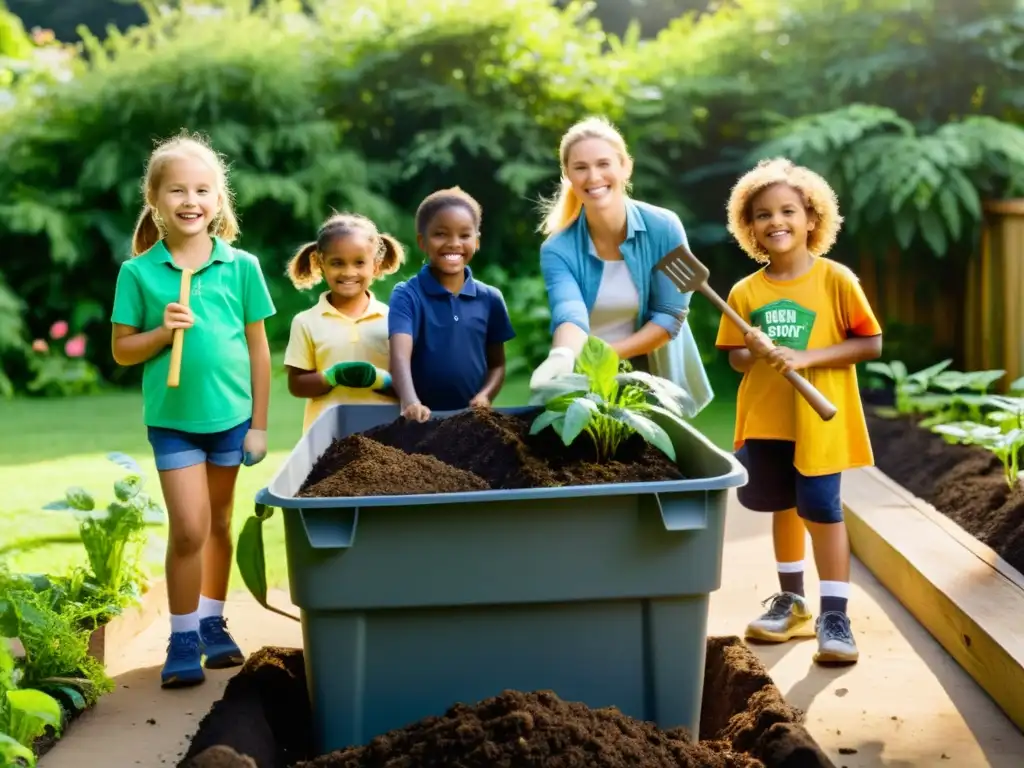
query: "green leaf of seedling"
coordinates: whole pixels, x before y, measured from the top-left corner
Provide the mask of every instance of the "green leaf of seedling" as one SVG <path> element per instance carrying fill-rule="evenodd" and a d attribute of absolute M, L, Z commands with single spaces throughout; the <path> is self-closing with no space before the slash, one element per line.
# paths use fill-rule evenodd
<path fill-rule="evenodd" d="M 690 393 L 680 386 L 669 380 L 641 371 L 631 371 L 633 372 L 618 374 L 617 379 L 622 386 L 632 384 L 641 386 L 653 397 L 660 406 L 671 412 L 679 418 L 691 418 L 696 415 L 698 409 Z"/>
<path fill-rule="evenodd" d="M 108 460 L 136 474 L 140 475 L 144 474 L 141 468 L 136 461 L 126 454 L 119 452 L 112 452 L 107 455 Z"/>
<path fill-rule="evenodd" d="M 552 410 L 548 410 L 543 412 L 533 420 L 529 433 L 531 435 L 535 435 L 554 423 L 559 420 L 564 420 L 565 414 L 561 412 Z"/>
<path fill-rule="evenodd" d="M 593 400 L 583 397 L 573 401 L 566 412 L 564 425 L 561 437 L 564 445 L 570 445 L 591 422 L 595 415 L 599 413 L 598 405 Z"/>
<path fill-rule="evenodd" d="M 1005 370 L 986 370 L 984 371 L 973 371 L 965 374 L 965 386 L 970 389 L 986 392 L 989 387 L 1005 375 Z"/>
<path fill-rule="evenodd" d="M 45 733 L 47 727 L 52 727 L 58 736 L 62 730 L 63 720 L 63 711 L 58 701 L 48 694 L 34 689 L 18 689 L 7 691 L 7 697 L 10 704 L 10 735 L 23 744 L 29 745 L 37 738 Z"/>
<path fill-rule="evenodd" d="M 270 606 L 267 601 L 267 588 L 265 553 L 263 537 L 263 521 L 268 517 L 257 514 L 247 519 L 239 535 L 236 547 L 236 562 L 243 581 L 259 604 L 268 610 L 298 621 L 298 617 Z M 258 510 L 268 511 L 270 508 L 257 505 Z"/>
<path fill-rule="evenodd" d="M 1024 376 L 1012 382 L 1009 386 L 1009 390 L 1015 392 L 1024 391 Z"/>
<path fill-rule="evenodd" d="M 114 483 L 114 492 L 116 497 L 121 501 L 126 502 L 137 496 L 143 487 L 143 480 L 141 476 L 137 475 L 130 475 L 119 480 Z"/>
<path fill-rule="evenodd" d="M 38 688 L 54 697 L 67 707 L 76 713 L 80 713 L 87 708 L 88 703 L 85 697 L 81 691 L 74 687 L 65 683 L 43 682 L 39 682 Z"/>
<path fill-rule="evenodd" d="M 60 500 L 47 503 L 42 508 L 43 510 L 50 511 L 66 511 L 73 510 L 75 507 L 70 506 L 66 500 Z"/>
<path fill-rule="evenodd" d="M 33 768 L 37 765 L 35 756 L 31 749 L 27 746 L 22 744 L 6 733 L 0 732 L 0 765 L 9 766 L 18 765 L 18 760 L 23 761 L 27 768 Z"/>
<path fill-rule="evenodd" d="M 529 400 L 530 405 L 545 405 L 552 400 L 568 395 L 582 395 L 591 390 L 590 381 L 587 376 L 579 373 L 562 374 L 532 390 Z"/>
<path fill-rule="evenodd" d="M 954 361 L 950 358 L 944 360 L 908 375 L 906 372 L 906 367 L 900 361 L 893 361 L 892 365 L 899 364 L 902 368 L 904 377 L 919 384 L 926 386 L 937 376 L 946 370 Z"/>
<path fill-rule="evenodd" d="M 594 336 L 589 336 L 576 361 L 576 372 L 587 376 L 589 380 L 589 390 L 600 395 L 606 400 L 614 400 L 618 386 L 616 380 L 619 368 L 619 358 L 617 354 L 608 343 Z"/>
<path fill-rule="evenodd" d="M 675 449 L 669 436 L 663 428 L 645 416 L 625 409 L 615 408 L 610 415 L 624 423 L 642 436 L 646 441 L 666 454 L 672 461 L 676 460 Z"/>
<path fill-rule="evenodd" d="M 95 507 L 95 501 L 91 495 L 83 488 L 76 486 L 67 489 L 66 494 L 66 499 L 68 506 L 72 509 L 85 512 L 92 511 Z"/>

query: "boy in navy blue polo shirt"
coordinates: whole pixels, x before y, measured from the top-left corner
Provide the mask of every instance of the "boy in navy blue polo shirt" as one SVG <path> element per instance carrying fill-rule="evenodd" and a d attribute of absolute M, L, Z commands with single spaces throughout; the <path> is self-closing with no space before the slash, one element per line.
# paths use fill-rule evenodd
<path fill-rule="evenodd" d="M 501 389 L 506 371 L 504 345 L 515 336 L 501 291 L 474 279 L 468 265 L 479 247 L 482 212 L 477 201 L 457 187 L 435 192 L 425 198 L 416 212 L 417 243 L 429 261 L 416 276 L 395 286 L 389 302 L 390 372 L 403 417 L 422 422 L 430 418 L 431 410 L 459 410 L 468 407 L 488 407 Z"/>

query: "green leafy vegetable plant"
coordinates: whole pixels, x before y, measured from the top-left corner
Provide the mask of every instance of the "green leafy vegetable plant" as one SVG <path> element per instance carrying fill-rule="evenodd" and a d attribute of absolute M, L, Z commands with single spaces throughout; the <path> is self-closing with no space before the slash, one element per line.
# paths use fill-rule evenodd
<path fill-rule="evenodd" d="M 131 473 L 113 483 L 114 499 L 108 503 L 105 509 L 98 509 L 94 497 L 82 487 L 67 488 L 63 499 L 48 503 L 42 508 L 53 511 L 72 511 L 80 521 L 79 533 L 85 547 L 91 571 L 83 587 L 96 589 L 118 609 L 137 596 L 142 576 L 137 567 L 139 548 L 144 543 L 146 526 L 163 523 L 165 510 L 143 489 L 145 481 L 144 474 L 136 462 L 124 454 L 115 452 L 108 455 L 109 460 L 127 469 Z"/>
<path fill-rule="evenodd" d="M 530 403 L 546 407 L 532 423 L 530 433 L 536 434 L 549 427 L 555 431 L 567 447 L 583 434 L 587 435 L 596 448 L 598 461 L 611 461 L 624 441 L 636 433 L 671 459 L 676 460 L 675 450 L 667 431 L 654 420 L 655 415 L 680 422 L 696 413 L 695 403 L 686 391 L 669 381 L 645 372 L 631 370 L 606 341 L 590 336 L 575 363 L 575 372 L 558 377 L 533 391 Z"/>
<path fill-rule="evenodd" d="M 910 374 L 903 361 L 895 360 L 887 362 L 877 361 L 868 362 L 865 366 L 866 371 L 883 377 L 893 382 L 895 399 L 895 409 L 877 409 L 879 415 L 890 417 L 901 415 L 908 415 L 920 409 L 914 399 L 926 394 L 933 379 L 947 369 L 953 363 L 952 359 L 948 359 Z"/>

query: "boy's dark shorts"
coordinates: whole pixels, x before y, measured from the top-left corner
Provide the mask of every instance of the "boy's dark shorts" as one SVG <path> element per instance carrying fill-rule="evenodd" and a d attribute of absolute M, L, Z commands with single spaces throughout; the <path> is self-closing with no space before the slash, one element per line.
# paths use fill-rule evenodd
<path fill-rule="evenodd" d="M 792 441 L 780 440 L 753 439 L 745 441 L 743 446 L 736 453 L 736 457 L 747 470 L 749 478 L 748 484 L 738 489 L 738 500 L 748 510 L 760 512 L 781 512 L 795 507 L 800 517 L 813 523 L 838 523 L 843 521 L 843 511 L 840 492 L 841 473 L 818 476 L 804 476 L 794 468 L 795 445 Z"/>

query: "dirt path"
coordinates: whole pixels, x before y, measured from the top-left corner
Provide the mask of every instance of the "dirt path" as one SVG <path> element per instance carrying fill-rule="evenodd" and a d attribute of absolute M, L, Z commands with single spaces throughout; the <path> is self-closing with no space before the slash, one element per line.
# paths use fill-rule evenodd
<path fill-rule="evenodd" d="M 809 730 L 840 768 L 915 768 L 947 765 L 951 768 L 1012 768 L 1024 760 L 1024 737 L 983 692 L 859 563 L 855 563 L 851 614 L 861 653 L 861 663 L 847 670 L 825 670 L 812 665 L 813 640 L 780 647 L 755 647 L 788 701 L 807 710 Z M 118 688 L 75 724 L 64 740 L 41 761 L 41 768 L 167 767 L 176 765 L 198 723 L 221 692 L 232 671 L 210 672 L 205 686 L 166 693 L 157 686 L 167 636 L 163 618 L 143 633 L 110 668 Z M 722 588 L 713 596 L 709 630 L 712 634 L 740 634 L 761 601 L 776 589 L 768 517 L 747 513 L 734 505 L 730 510 Z M 231 629 L 245 649 L 253 650 L 264 645 L 301 646 L 300 625 L 259 608 L 244 592 L 233 595 L 227 611 Z M 281 592 L 271 597 L 274 605 L 286 606 L 288 597 Z M 816 579 L 808 578 L 808 593 L 816 602 Z"/>

